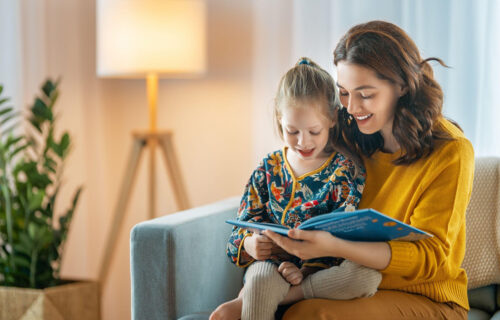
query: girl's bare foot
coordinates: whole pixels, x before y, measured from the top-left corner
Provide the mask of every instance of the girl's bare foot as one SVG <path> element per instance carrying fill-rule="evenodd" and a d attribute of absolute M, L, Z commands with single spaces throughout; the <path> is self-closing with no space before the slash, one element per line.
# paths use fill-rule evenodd
<path fill-rule="evenodd" d="M 303 274 L 302 274 L 300 269 L 292 263 L 287 261 L 283 262 L 279 265 L 278 270 L 285 280 L 292 285 L 298 285 L 302 282 L 303 278 Z"/>
<path fill-rule="evenodd" d="M 242 306 L 242 297 L 238 297 L 234 299 L 224 303 L 217 307 L 215 311 L 211 314 L 209 320 L 237 320 L 241 318 Z"/>

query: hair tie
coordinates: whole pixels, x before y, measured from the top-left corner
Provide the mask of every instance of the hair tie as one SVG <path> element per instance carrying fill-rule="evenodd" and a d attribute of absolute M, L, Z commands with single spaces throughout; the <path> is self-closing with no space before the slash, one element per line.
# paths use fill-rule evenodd
<path fill-rule="evenodd" d="M 306 60 L 308 59 L 302 59 L 299 63 L 299 65 L 306 64 L 306 65 L 310 65 L 309 61 Z"/>

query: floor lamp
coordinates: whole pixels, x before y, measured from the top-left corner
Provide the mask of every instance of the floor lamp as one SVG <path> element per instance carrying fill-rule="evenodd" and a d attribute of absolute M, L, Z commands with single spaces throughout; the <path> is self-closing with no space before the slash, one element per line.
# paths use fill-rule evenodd
<path fill-rule="evenodd" d="M 150 155 L 149 170 L 149 218 L 154 218 L 156 210 L 156 172 L 155 153 L 157 149 L 161 150 L 178 207 L 182 209 L 189 207 L 188 201 L 172 143 L 172 131 L 157 130 L 157 102 L 159 78 L 183 78 L 200 76 L 205 70 L 205 4 L 203 0 L 97 0 L 97 73 L 99 77 L 122 78 L 146 78 L 149 112 L 149 130 L 133 132 L 133 145 L 113 215 L 111 230 L 106 241 L 102 264 L 99 273 L 99 279 L 103 284 L 106 280 L 117 240 L 143 151 L 148 148 Z"/>

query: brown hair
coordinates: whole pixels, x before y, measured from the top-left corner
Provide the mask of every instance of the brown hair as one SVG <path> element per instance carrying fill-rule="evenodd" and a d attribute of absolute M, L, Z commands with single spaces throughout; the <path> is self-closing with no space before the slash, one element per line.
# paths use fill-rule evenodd
<path fill-rule="evenodd" d="M 402 156 L 395 160 L 395 164 L 410 164 L 419 159 L 428 155 L 434 150 L 436 140 L 451 139 L 450 135 L 436 124 L 438 119 L 442 116 L 443 94 L 441 87 L 434 79 L 432 68 L 429 63 L 432 59 L 445 66 L 442 60 L 434 57 L 423 60 L 416 45 L 404 31 L 394 24 L 382 21 L 372 21 L 367 23 L 357 25 L 353 27 L 341 38 L 334 51 L 334 62 L 336 66 L 341 60 L 356 64 L 373 69 L 379 78 L 395 83 L 401 84 L 407 87 L 407 93 L 398 100 L 396 107 L 393 125 L 393 135 L 401 147 Z M 366 135 L 360 132 L 355 121 L 348 121 L 349 115 L 345 109 L 340 112 L 339 120 L 344 122 L 342 134 L 352 148 L 365 155 L 369 156 L 383 147 L 384 141 L 380 132 L 370 135 Z"/>
<path fill-rule="evenodd" d="M 329 136 L 329 141 L 325 149 L 326 152 L 333 152 L 334 150 L 342 153 L 347 157 L 354 161 L 358 166 L 362 165 L 360 157 L 347 146 L 343 139 L 338 126 L 338 117 L 340 105 L 336 91 L 336 85 L 331 75 L 317 64 L 308 58 L 302 57 L 298 61 L 280 80 L 276 96 L 274 100 L 274 115 L 275 125 L 279 135 L 283 140 L 283 129 L 281 124 L 282 110 L 285 101 L 290 102 L 306 100 L 326 101 L 318 105 L 322 106 L 321 113 L 334 122 L 334 126 L 330 129 Z"/>

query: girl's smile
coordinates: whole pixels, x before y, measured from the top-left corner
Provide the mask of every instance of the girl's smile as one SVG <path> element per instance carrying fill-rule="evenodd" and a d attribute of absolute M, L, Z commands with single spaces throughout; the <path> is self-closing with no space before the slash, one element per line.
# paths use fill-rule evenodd
<path fill-rule="evenodd" d="M 298 149 L 298 152 L 305 158 L 312 156 L 314 152 L 314 149 L 306 150 L 302 150 Z"/>

